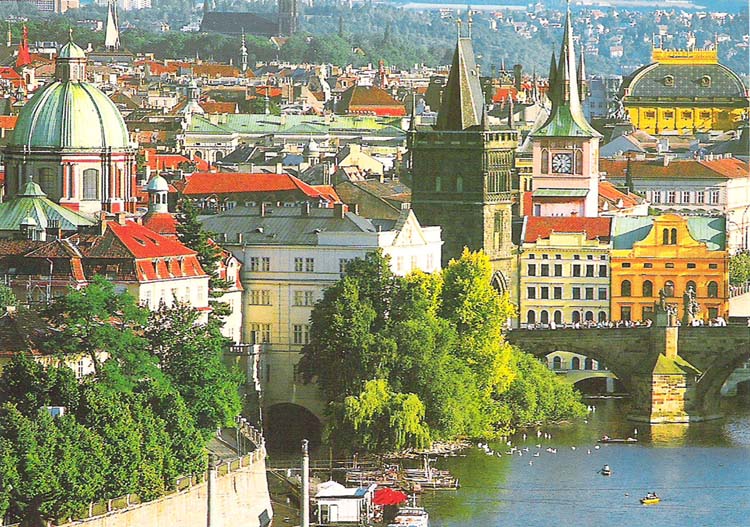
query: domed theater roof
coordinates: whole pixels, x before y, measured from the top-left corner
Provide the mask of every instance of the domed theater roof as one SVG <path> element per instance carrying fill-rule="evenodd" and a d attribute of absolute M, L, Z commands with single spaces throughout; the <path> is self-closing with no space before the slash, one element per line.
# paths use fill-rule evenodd
<path fill-rule="evenodd" d="M 21 109 L 15 129 L 8 143 L 10 149 L 24 147 L 33 149 L 72 150 L 99 150 L 107 148 L 121 150 L 130 148 L 129 134 L 122 116 L 116 106 L 102 91 L 85 81 L 85 68 L 86 56 L 83 50 L 71 40 L 61 50 L 56 59 L 55 80 L 46 85 Z"/>

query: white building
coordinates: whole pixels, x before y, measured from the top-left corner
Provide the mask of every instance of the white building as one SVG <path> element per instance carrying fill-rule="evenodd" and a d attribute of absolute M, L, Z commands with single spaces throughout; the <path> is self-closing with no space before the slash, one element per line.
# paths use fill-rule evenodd
<path fill-rule="evenodd" d="M 430 273 L 440 269 L 442 241 L 440 227 L 422 227 L 411 210 L 405 207 L 396 221 L 371 221 L 348 211 L 345 205 L 337 204 L 332 208 L 311 208 L 309 204 L 298 207 L 283 207 L 272 209 L 264 205 L 256 208 L 237 207 L 219 214 L 202 218 L 204 229 L 215 234 L 216 240 L 239 259 L 242 265 L 243 307 L 243 342 L 263 342 L 269 351 L 262 365 L 261 381 L 264 385 L 265 408 L 281 402 L 298 404 L 321 416 L 321 402 L 315 386 L 302 384 L 296 370 L 302 347 L 309 341 L 310 317 L 314 304 L 322 298 L 323 291 L 341 278 L 348 262 L 379 249 L 391 259 L 391 268 L 395 275 L 404 275 L 416 269 Z"/>

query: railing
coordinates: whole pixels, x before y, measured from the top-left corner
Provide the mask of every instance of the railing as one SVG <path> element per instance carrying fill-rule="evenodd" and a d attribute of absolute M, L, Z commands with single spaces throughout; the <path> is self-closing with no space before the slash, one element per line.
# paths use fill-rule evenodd
<path fill-rule="evenodd" d="M 732 298 L 748 293 L 750 293 L 750 281 L 745 283 L 738 286 L 729 285 L 729 297 Z"/>

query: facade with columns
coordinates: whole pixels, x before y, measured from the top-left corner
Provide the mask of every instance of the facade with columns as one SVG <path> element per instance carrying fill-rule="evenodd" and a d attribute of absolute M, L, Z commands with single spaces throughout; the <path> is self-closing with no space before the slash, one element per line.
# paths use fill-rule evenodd
<path fill-rule="evenodd" d="M 132 211 L 135 205 L 135 150 L 120 112 L 111 100 L 95 86 L 86 82 L 86 54 L 71 39 L 61 50 L 56 59 L 55 78 L 45 86 L 22 108 L 14 131 L 5 150 L 6 178 L 6 195 L 9 199 L 22 192 L 28 181 L 34 180 L 50 199 L 70 209 L 90 214 L 104 210 L 110 212 Z"/>

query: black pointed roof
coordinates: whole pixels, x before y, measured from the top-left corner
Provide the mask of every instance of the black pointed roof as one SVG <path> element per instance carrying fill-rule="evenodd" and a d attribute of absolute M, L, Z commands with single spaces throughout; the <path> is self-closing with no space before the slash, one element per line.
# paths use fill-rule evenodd
<path fill-rule="evenodd" d="M 435 129 L 444 130 L 461 131 L 481 124 L 484 105 L 484 98 L 481 86 L 479 71 L 476 64 L 471 38 L 460 37 L 457 43 L 448 80 L 443 92 L 442 100 Z"/>

